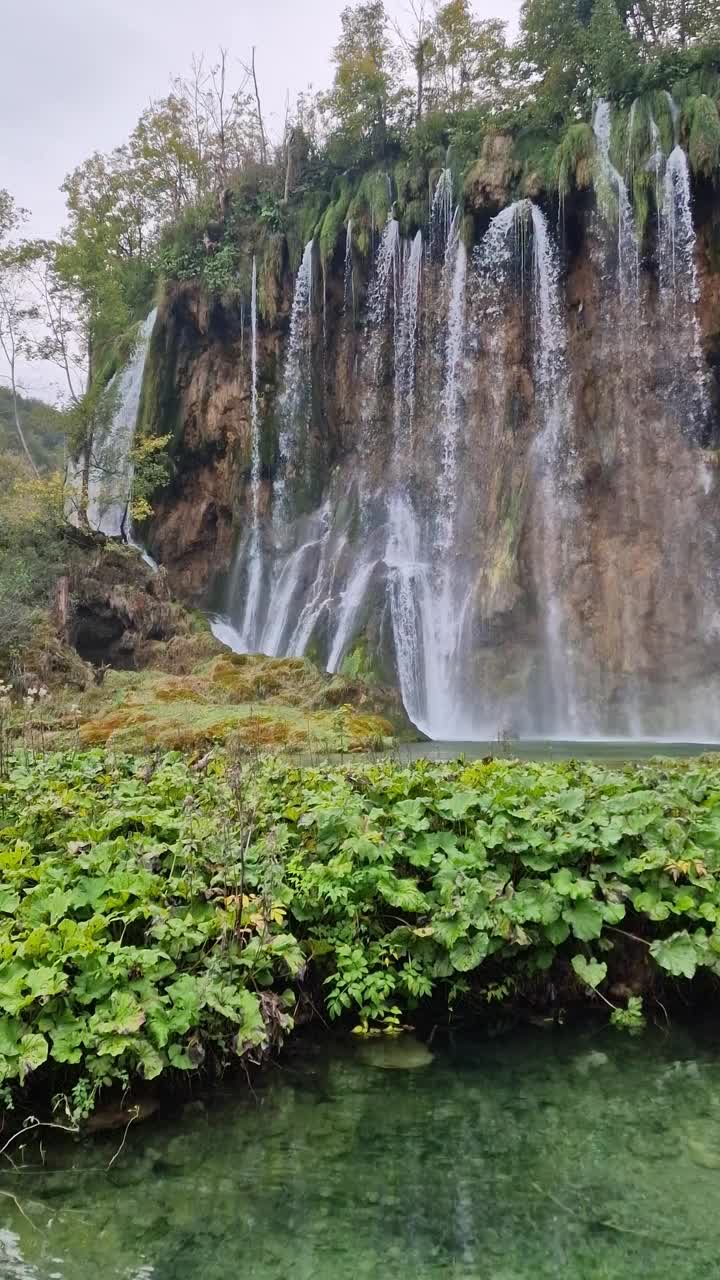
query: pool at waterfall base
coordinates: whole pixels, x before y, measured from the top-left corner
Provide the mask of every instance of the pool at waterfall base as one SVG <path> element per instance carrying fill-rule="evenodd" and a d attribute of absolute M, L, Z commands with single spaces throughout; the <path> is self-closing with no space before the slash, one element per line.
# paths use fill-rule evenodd
<path fill-rule="evenodd" d="M 561 1276 L 579 1280 L 697 1280 L 717 1274 L 717 1224 L 720 1207 L 720 1041 L 716 1028 L 653 1030 L 635 1038 L 589 1024 L 572 1028 L 550 1023 L 483 1038 L 436 1033 L 428 1047 L 408 1039 L 387 1046 L 355 1040 L 301 1041 L 252 1084 L 229 1080 L 209 1100 L 192 1100 L 179 1115 L 159 1116 L 128 1130 L 121 1152 L 122 1131 L 78 1142 L 45 1140 L 46 1166 L 31 1141 L 4 1175 L 0 1217 L 0 1275 L 6 1280 L 214 1280 L 240 1274 L 260 1280 L 535 1280 Z"/>

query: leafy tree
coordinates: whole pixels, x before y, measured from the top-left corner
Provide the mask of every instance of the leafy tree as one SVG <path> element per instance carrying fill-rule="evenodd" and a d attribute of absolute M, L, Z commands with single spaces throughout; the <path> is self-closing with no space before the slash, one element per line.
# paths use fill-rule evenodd
<path fill-rule="evenodd" d="M 587 63 L 593 89 L 602 96 L 618 95 L 633 89 L 633 80 L 639 69 L 639 61 L 637 45 L 633 40 L 619 13 L 614 0 L 596 0 L 587 32 L 585 48 Z"/>
<path fill-rule="evenodd" d="M 449 0 L 438 5 L 430 36 L 429 78 L 432 84 L 433 106 L 455 112 L 462 111 L 478 100 L 491 100 L 497 97 L 507 71 L 507 51 L 504 32 L 505 24 L 497 19 L 479 20 L 474 15 L 468 0 Z"/>
<path fill-rule="evenodd" d="M 550 125 L 560 124 L 573 116 L 578 109 L 584 110 L 589 106 L 590 91 L 585 64 L 585 31 L 579 16 L 576 0 L 524 0 L 521 12 L 520 36 L 514 51 L 516 75 L 524 90 L 525 101 L 534 104 L 537 122 Z"/>
<path fill-rule="evenodd" d="M 676 46 L 682 49 L 697 42 L 708 42 L 720 34 L 720 17 L 716 0 L 618 0 L 618 9 L 630 32 L 640 45 L 649 47 Z"/>
<path fill-rule="evenodd" d="M 389 125 L 394 119 L 405 97 L 401 76 L 401 59 L 391 40 L 387 16 L 382 0 L 365 0 L 354 8 L 346 7 L 341 14 L 341 35 L 332 55 L 335 68 L 334 84 L 325 101 L 347 144 L 372 154 L 381 154 L 386 145 Z"/>

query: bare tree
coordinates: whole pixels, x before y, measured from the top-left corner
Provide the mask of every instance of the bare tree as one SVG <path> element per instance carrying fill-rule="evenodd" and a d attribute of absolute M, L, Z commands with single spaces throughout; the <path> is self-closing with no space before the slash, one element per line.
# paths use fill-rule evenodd
<path fill-rule="evenodd" d="M 264 167 L 267 163 L 267 153 L 266 140 L 256 70 L 255 51 L 255 46 L 252 46 L 252 54 L 251 69 L 255 95 L 257 110 L 258 125 L 260 134 L 261 158 Z"/>
<path fill-rule="evenodd" d="M 28 307 L 25 290 L 22 249 L 10 239 L 27 216 L 24 210 L 18 208 L 14 200 L 6 190 L 0 190 L 0 351 L 4 357 L 8 372 L 5 377 L 9 385 L 12 398 L 14 423 L 21 447 L 35 476 L 39 474 L 22 428 L 19 410 L 19 391 L 17 378 L 18 360 L 26 351 L 28 326 L 34 318 L 32 308 Z"/>
<path fill-rule="evenodd" d="M 33 317 L 23 298 L 23 279 L 19 268 L 10 264 L 6 262 L 0 265 L 0 347 L 9 372 L 7 376 L 12 398 L 14 423 L 20 444 L 34 474 L 38 476 L 39 472 L 31 453 L 20 420 L 18 398 L 17 365 L 18 359 L 25 350 L 26 338 L 26 325 Z"/>
<path fill-rule="evenodd" d="M 426 0 L 409 0 L 407 10 L 412 20 L 411 30 L 408 34 L 397 21 L 392 22 L 393 27 L 414 70 L 416 81 L 416 122 L 423 117 L 426 69 L 432 46 L 432 23 L 427 11 Z"/>

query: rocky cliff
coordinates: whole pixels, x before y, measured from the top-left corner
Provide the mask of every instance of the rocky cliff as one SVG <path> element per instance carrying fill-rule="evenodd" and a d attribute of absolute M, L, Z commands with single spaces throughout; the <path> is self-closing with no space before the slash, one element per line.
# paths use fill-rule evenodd
<path fill-rule="evenodd" d="M 313 656 L 331 668 L 380 673 L 399 682 L 410 716 L 435 736 L 481 736 L 506 726 L 523 733 L 657 733 L 716 738 L 720 723 L 717 439 L 720 433 L 720 212 L 713 187 L 691 182 L 675 151 L 658 166 L 656 196 L 647 225 L 635 223 L 623 183 L 597 140 L 606 185 L 574 190 L 562 205 L 535 190 L 531 175 L 513 203 L 502 145 L 471 174 L 459 199 L 449 172 L 433 176 L 431 209 L 418 229 L 390 217 L 367 245 L 341 222 L 333 246 L 312 241 L 294 273 L 285 250 L 264 316 L 256 295 L 209 299 L 193 284 L 169 284 L 160 306 L 146 367 L 141 415 L 146 429 L 172 432 L 173 479 L 154 501 L 154 517 L 144 536 L 174 588 L 197 603 L 212 601 L 232 620 L 240 648 Z"/>

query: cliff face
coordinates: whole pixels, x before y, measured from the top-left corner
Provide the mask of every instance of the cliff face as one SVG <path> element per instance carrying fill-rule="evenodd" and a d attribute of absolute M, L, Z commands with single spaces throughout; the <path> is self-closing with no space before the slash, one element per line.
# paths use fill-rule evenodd
<path fill-rule="evenodd" d="M 278 653 L 308 653 L 334 668 L 376 670 L 399 681 L 410 714 L 434 736 L 478 736 L 506 727 L 522 733 L 658 733 L 716 737 L 720 723 L 720 681 L 716 653 L 720 614 L 717 453 L 720 352 L 720 233 L 711 191 L 695 191 L 695 230 L 691 244 L 681 210 L 648 229 L 640 248 L 584 193 L 557 210 L 523 200 L 492 221 L 480 187 L 463 221 L 437 206 L 425 241 L 404 241 L 390 220 L 368 261 L 347 254 L 343 237 L 322 272 L 317 250 L 308 249 L 295 288 L 287 264 L 277 286 L 275 323 L 253 326 L 250 304 L 206 302 L 191 285 L 171 287 L 160 308 L 145 376 L 146 411 L 161 430 L 173 432 L 174 478 L 157 500 L 147 542 L 175 589 L 195 601 L 221 600 L 245 647 Z"/>

